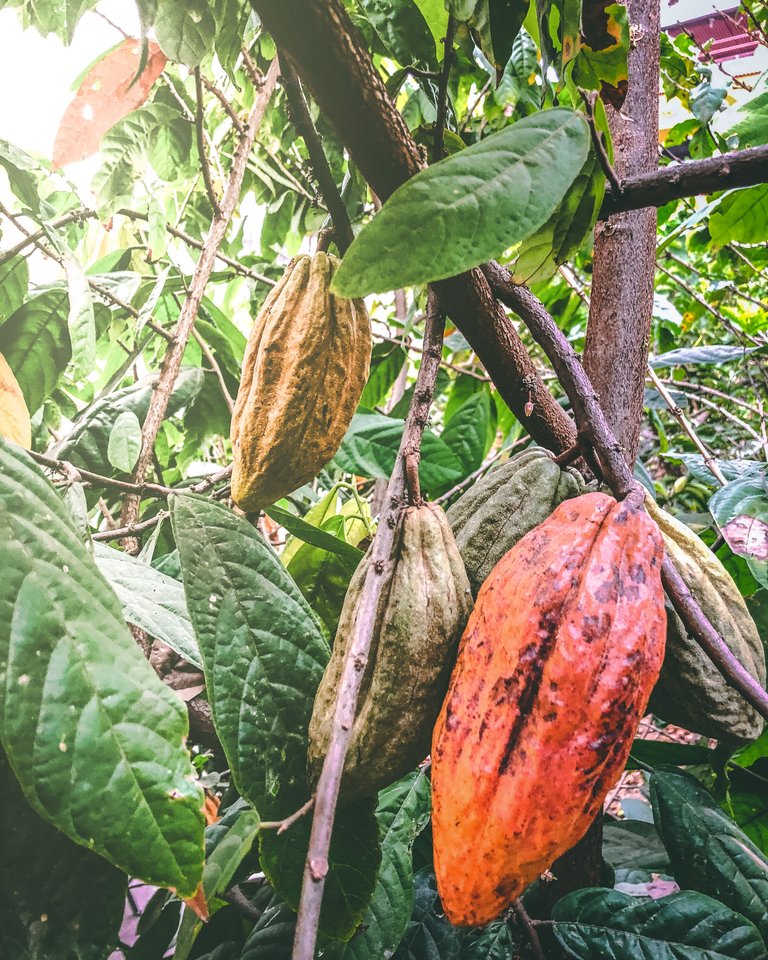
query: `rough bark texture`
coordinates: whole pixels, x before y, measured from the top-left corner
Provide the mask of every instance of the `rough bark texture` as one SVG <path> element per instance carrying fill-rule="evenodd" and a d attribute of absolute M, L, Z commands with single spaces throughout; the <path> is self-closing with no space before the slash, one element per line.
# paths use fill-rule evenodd
<path fill-rule="evenodd" d="M 252 0 L 252 4 L 281 51 L 289 58 L 326 118 L 332 123 L 371 188 L 382 201 L 425 165 L 420 151 L 391 100 L 340 0 Z M 559 453 L 573 444 L 576 432 L 571 420 L 546 389 L 512 323 L 496 303 L 479 269 L 435 285 L 443 308 L 471 344 L 488 371 L 501 396 L 537 442 Z M 532 414 L 526 415 L 529 387 L 534 405 Z"/>
<path fill-rule="evenodd" d="M 637 454 L 652 311 L 655 264 L 656 209 L 652 207 L 617 214 L 596 226 L 592 295 L 584 358 L 585 368 L 598 394 L 609 425 L 624 448 L 628 462 L 633 463 Z M 632 177 L 657 169 L 658 111 L 659 0 L 630 0 L 628 5 L 633 43 L 629 59 L 629 90 L 621 113 L 606 106 L 614 147 L 614 166 L 619 177 Z"/>

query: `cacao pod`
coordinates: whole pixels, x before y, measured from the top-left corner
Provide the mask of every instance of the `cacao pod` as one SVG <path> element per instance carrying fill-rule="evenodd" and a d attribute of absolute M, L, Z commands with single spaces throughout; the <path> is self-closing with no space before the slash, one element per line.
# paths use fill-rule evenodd
<path fill-rule="evenodd" d="M 30 416 L 20 387 L 10 367 L 2 354 L 0 354 L 0 435 L 20 446 L 31 449 L 31 431 Z"/>
<path fill-rule="evenodd" d="M 624 765 L 663 658 L 665 626 L 664 596 L 660 578 L 663 548 L 660 532 L 643 510 L 600 493 L 589 493 L 563 503 L 501 559 L 483 585 L 461 641 L 458 658 L 433 736 L 432 759 L 434 862 L 440 896 L 447 915 L 453 924 L 474 925 L 491 921 L 562 854 L 583 837 Z"/>
<path fill-rule="evenodd" d="M 664 662 L 658 682 L 651 695 L 650 708 L 661 718 L 707 737 L 734 742 L 752 741 L 761 734 L 765 721 L 726 681 L 707 655 L 690 635 L 668 601 L 667 642 Z M 738 588 L 727 571 L 715 555 L 690 528 L 659 507 L 646 495 L 646 509 L 661 531 L 668 553 L 700 607 L 734 655 L 755 680 L 765 687 L 766 665 L 763 644 Z"/>
<path fill-rule="evenodd" d="M 471 595 L 464 567 L 442 508 L 431 503 L 405 509 L 398 522 L 390 569 L 384 583 L 375 616 L 371 648 L 362 683 L 340 790 L 343 801 L 371 795 L 414 769 L 428 755 L 432 729 L 446 691 L 459 640 L 471 608 Z M 361 592 L 371 560 L 369 552 L 354 574 L 345 599 L 331 657 L 317 692 L 309 728 L 309 776 L 315 783 L 329 746 L 337 692 L 358 609 Z"/>
<path fill-rule="evenodd" d="M 549 450 L 534 447 L 516 454 L 504 464 L 495 468 L 475 483 L 448 509 L 447 514 L 473 590 L 475 594 L 501 557 L 532 529 L 548 517 L 558 504 L 583 492 L 585 482 L 577 470 L 558 466 Z"/>
<path fill-rule="evenodd" d="M 233 454 L 232 498 L 243 510 L 253 510 L 271 503 L 312 479 L 337 451 L 351 421 L 367 379 L 371 346 L 370 324 L 363 301 L 338 298 L 330 292 L 331 279 L 339 261 L 323 252 L 295 258 L 268 296 L 250 334 L 246 348 L 241 381 L 231 422 Z"/>

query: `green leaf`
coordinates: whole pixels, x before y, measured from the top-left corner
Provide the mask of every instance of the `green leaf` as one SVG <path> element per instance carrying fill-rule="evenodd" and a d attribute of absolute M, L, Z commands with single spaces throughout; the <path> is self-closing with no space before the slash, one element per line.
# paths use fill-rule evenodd
<path fill-rule="evenodd" d="M 540 87 L 534 82 L 538 72 L 538 54 L 535 42 L 525 29 L 521 29 L 514 42 L 510 56 L 498 85 L 492 93 L 493 99 L 499 106 L 512 109 L 521 101 L 535 107 L 539 107 L 541 96 Z"/>
<path fill-rule="evenodd" d="M 126 410 L 119 414 L 113 425 L 109 435 L 107 454 L 110 463 L 119 471 L 126 473 L 132 472 L 140 454 L 142 443 L 141 425 L 137 416 L 132 410 Z"/>
<path fill-rule="evenodd" d="M 600 90 L 603 84 L 618 88 L 628 80 L 627 61 L 630 44 L 630 31 L 626 5 L 614 3 L 604 7 L 607 18 L 605 30 L 605 39 L 612 41 L 599 48 L 593 48 L 585 43 L 579 44 L 578 52 L 573 63 L 572 79 L 576 85 L 588 89 Z"/>
<path fill-rule="evenodd" d="M 370 374 L 359 403 L 360 407 L 372 410 L 385 400 L 407 360 L 407 353 L 402 347 L 389 343 L 381 343 L 375 345 L 372 352 Z"/>
<path fill-rule="evenodd" d="M 722 107 L 729 92 L 728 85 L 721 87 L 714 86 L 707 78 L 690 93 L 690 108 L 693 115 L 701 124 L 707 124 Z"/>
<path fill-rule="evenodd" d="M 627 960 L 631 957 L 646 960 L 764 960 L 765 947 L 756 928 L 748 920 L 709 897 L 697 893 L 683 892 L 655 900 L 634 898 L 614 890 L 585 889 L 571 893 L 557 903 L 553 909 L 554 931 L 561 944 L 578 960 Z"/>
<path fill-rule="evenodd" d="M 72 350 L 73 375 L 77 378 L 85 378 L 93 371 L 96 359 L 96 330 L 93 304 L 90 287 L 83 270 L 73 257 L 65 255 L 64 260 L 69 302 L 68 326 Z"/>
<path fill-rule="evenodd" d="M 264 511 L 298 540 L 344 559 L 350 565 L 357 566 L 363 556 L 363 552 L 349 542 L 310 523 L 287 510 L 273 504 Z M 287 562 L 285 557 L 282 562 Z"/>
<path fill-rule="evenodd" d="M 415 4 L 419 9 L 428 25 L 433 36 L 438 57 L 442 57 L 443 52 L 442 47 L 442 39 L 445 35 L 448 19 L 448 13 L 444 0 L 414 0 Z"/>
<path fill-rule="evenodd" d="M 655 823 L 669 855 L 675 878 L 681 887 L 709 894 L 753 922 L 768 942 L 768 860 L 737 826 L 694 778 L 677 770 L 654 771 L 650 784 Z"/>
<path fill-rule="evenodd" d="M 188 608 L 196 630 L 214 722 L 240 793 L 268 820 L 291 815 L 294 802 L 304 802 L 307 732 L 315 692 L 328 658 L 328 649 L 311 610 L 275 553 L 252 525 L 217 503 L 187 494 L 169 498 L 173 530 L 179 551 Z"/>
<path fill-rule="evenodd" d="M 0 326 L 21 306 L 27 294 L 29 281 L 29 272 L 26 258 L 20 255 L 16 255 L 7 261 L 0 263 Z"/>
<path fill-rule="evenodd" d="M 265 906 L 263 912 L 250 933 L 241 953 L 238 960 L 286 960 L 290 956 L 293 943 L 295 927 L 295 913 L 286 905 L 282 899 L 267 886 L 263 892 L 271 896 Z"/>
<path fill-rule="evenodd" d="M 414 772 L 380 793 L 377 809 L 382 856 L 381 864 L 372 900 L 362 917 L 360 933 L 344 945 L 331 945 L 324 954 L 331 960 L 366 960 L 370 958 L 391 956 L 404 935 L 413 908 L 413 873 L 411 850 L 414 840 L 427 824 L 430 812 L 430 786 L 427 778 L 422 772 Z"/>
<path fill-rule="evenodd" d="M 334 277 L 332 287 L 340 296 L 357 297 L 457 275 L 497 256 L 538 229 L 555 210 L 586 160 L 589 144 L 589 131 L 582 114 L 559 108 L 531 115 L 417 174 L 392 195 L 382 209 L 354 240 Z M 408 237 L 408 255 L 403 257 L 403 237 Z"/>
<path fill-rule="evenodd" d="M 32 171 L 36 171 L 40 168 L 30 156 L 7 141 L 0 139 L 0 165 L 5 169 L 11 190 L 20 201 L 33 211 L 37 211 L 40 204 L 37 181 Z"/>
<path fill-rule="evenodd" d="M 650 359 L 650 364 L 654 369 L 686 364 L 709 364 L 718 365 L 731 362 L 736 360 L 743 361 L 746 356 L 762 348 L 746 348 L 738 346 L 722 345 L 710 345 L 697 347 L 675 349 Z"/>
<path fill-rule="evenodd" d="M 514 942 L 509 924 L 504 919 L 490 923 L 483 928 L 475 928 L 469 931 L 462 945 L 461 960 L 509 960 L 517 954 L 517 946 Z"/>
<path fill-rule="evenodd" d="M 334 461 L 340 468 L 356 475 L 388 479 L 393 469 L 402 434 L 404 422 L 395 418 L 376 414 L 356 414 Z M 425 489 L 432 490 L 449 486 L 465 476 L 461 462 L 446 443 L 426 429 L 422 444 L 422 457 L 419 471 L 422 484 Z"/>
<path fill-rule="evenodd" d="M 762 145 L 768 142 L 768 89 L 759 95 L 747 101 L 739 107 L 739 111 L 743 118 L 730 132 L 739 136 L 739 148 L 747 148 Z"/>
<path fill-rule="evenodd" d="M 126 621 L 135 625 L 146 631 L 149 635 L 160 639 L 191 664 L 202 670 L 202 661 L 193 628 L 188 614 L 183 586 L 178 581 L 132 556 L 98 542 L 93 544 L 94 558 L 100 571 L 113 589 L 121 603 Z"/>
<path fill-rule="evenodd" d="M 207 0 L 188 0 L 183 5 L 174 0 L 158 0 L 154 21 L 154 27 L 159 45 L 168 58 L 190 67 L 196 67 L 211 50 L 216 30 L 216 25 Z"/>
<path fill-rule="evenodd" d="M 39 818 L 26 801 L 5 757 L 0 753 L 0 833 L 4 852 L 0 861 L 0 955 L 11 960 L 38 957 L 42 960 L 103 957 L 115 940 L 122 920 L 127 880 L 126 876 L 101 857 L 74 843 L 62 833 Z"/>
<path fill-rule="evenodd" d="M 217 27 L 214 45 L 218 59 L 232 81 L 236 81 L 234 73 L 244 39 L 248 18 L 251 13 L 250 5 L 242 0 L 213 0 L 212 9 Z"/>
<path fill-rule="evenodd" d="M 61 289 L 53 289 L 30 298 L 10 316 L 0 328 L 0 351 L 6 358 L 18 381 L 30 414 L 34 414 L 51 395 L 71 356 L 71 347 L 67 327 L 67 292 Z"/>
<path fill-rule="evenodd" d="M 445 916 L 437 891 L 434 873 L 430 867 L 418 871 L 414 877 L 414 906 L 405 934 L 392 960 L 450 960 L 459 960 L 463 937 L 463 931 L 451 925 Z"/>
<path fill-rule="evenodd" d="M 0 585 L 0 668 L 6 680 L 0 696 L 3 745 L 26 796 L 37 812 L 74 840 L 101 854 L 131 875 L 159 885 L 176 887 L 184 896 L 194 892 L 202 872 L 202 794 L 184 746 L 188 717 L 178 698 L 158 678 L 127 631 L 118 600 L 96 568 L 59 496 L 20 448 L 0 442 L 0 563 L 5 572 Z"/>
<path fill-rule="evenodd" d="M 732 242 L 745 243 L 759 243 L 765 239 L 765 223 L 768 218 L 768 184 L 762 184 L 757 186 L 735 191 L 724 196 L 719 204 L 712 212 L 709 219 L 709 228 L 713 242 L 719 247 Z"/>
<path fill-rule="evenodd" d="M 676 765 L 687 766 L 700 764 L 709 765 L 712 761 L 714 751 L 706 746 L 700 746 L 685 743 L 643 739 L 634 740 L 627 768 L 631 769 L 638 763 L 654 766 L 661 765 Z"/>
<path fill-rule="evenodd" d="M 320 933 L 334 939 L 346 941 L 354 934 L 373 896 L 381 855 L 374 800 L 364 799 L 347 804 L 337 810 L 334 822 L 328 861 L 329 871 L 326 880 L 320 919 Z M 311 815 L 306 815 L 280 835 L 275 830 L 261 832 L 260 839 L 260 863 L 270 882 L 293 910 L 297 911 L 311 827 Z"/>
<path fill-rule="evenodd" d="M 384 45 L 392 55 L 394 59 L 404 66 L 417 62 L 429 64 L 435 63 L 435 42 L 428 25 L 417 4 L 412 0 L 360 0 L 360 5 Z"/>
<path fill-rule="evenodd" d="M 105 475 L 112 475 L 108 453 L 110 438 L 114 424 L 123 412 L 130 410 L 143 424 L 158 376 L 152 376 L 143 379 L 128 387 L 116 391 L 88 406 L 76 420 L 68 437 L 53 447 L 50 452 L 52 456 L 71 462 L 74 466 Z M 167 416 L 171 416 L 187 406 L 197 395 L 203 385 L 204 373 L 198 368 L 183 369 L 176 381 L 169 401 Z M 3 328 L 0 329 L 1 342 Z"/>
<path fill-rule="evenodd" d="M 625 882 L 638 882 L 649 879 L 652 874 L 670 874 L 669 858 L 654 825 L 640 820 L 626 820 L 621 822 L 606 822 L 603 829 L 603 857 L 616 873 L 617 878 Z"/>
<path fill-rule="evenodd" d="M 513 46 L 528 12 L 529 0 L 488 0 L 490 31 L 494 60 L 497 64 L 505 64 L 512 54 Z"/>
<path fill-rule="evenodd" d="M 487 388 L 472 395 L 452 417 L 443 431 L 441 438 L 460 460 L 466 474 L 473 472 L 481 465 L 486 452 L 491 416 L 490 394 Z"/>
<path fill-rule="evenodd" d="M 708 505 L 713 517 L 730 548 L 736 553 L 745 557 L 751 574 L 762 585 L 768 587 L 768 474 L 765 469 L 759 473 L 747 473 L 739 479 L 733 480 L 716 492 L 710 500 Z"/>

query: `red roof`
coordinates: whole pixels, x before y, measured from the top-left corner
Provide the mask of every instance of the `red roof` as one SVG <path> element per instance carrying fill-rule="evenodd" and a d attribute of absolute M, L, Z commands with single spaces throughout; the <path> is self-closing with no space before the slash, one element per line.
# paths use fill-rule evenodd
<path fill-rule="evenodd" d="M 708 49 L 708 56 L 702 55 L 700 59 L 705 60 L 709 59 L 720 62 L 752 55 L 758 45 L 758 41 L 750 37 L 747 28 L 746 16 L 736 6 L 726 11 L 714 11 L 709 14 L 669 26 L 666 32 L 673 37 L 684 31 L 690 34 L 699 46 L 704 46 L 713 40 Z"/>

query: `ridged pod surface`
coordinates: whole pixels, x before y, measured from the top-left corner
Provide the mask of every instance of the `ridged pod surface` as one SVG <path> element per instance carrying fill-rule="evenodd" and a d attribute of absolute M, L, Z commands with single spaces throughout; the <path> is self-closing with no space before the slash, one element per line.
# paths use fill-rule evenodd
<path fill-rule="evenodd" d="M 687 632 L 681 620 L 668 603 L 667 608 L 668 619 L 666 653 L 659 680 L 651 695 L 650 708 L 663 719 L 708 737 L 735 742 L 754 741 L 763 730 L 764 720 L 726 681 L 698 644 Z M 734 581 L 716 556 L 690 528 L 656 505 L 650 497 L 646 497 L 646 509 L 661 530 L 667 551 L 689 589 L 712 624 L 722 636 L 731 651 L 754 679 L 766 686 L 766 665 L 764 648 L 756 626 Z"/>
<path fill-rule="evenodd" d="M 501 557 L 532 529 L 548 517 L 559 503 L 579 495 L 584 489 L 584 480 L 576 469 L 556 465 L 552 454 L 542 448 L 531 448 L 516 454 L 504 464 L 493 469 L 469 488 L 446 512 L 466 567 L 472 589 L 475 594 Z"/>
<path fill-rule="evenodd" d="M 468 580 L 445 515 L 439 506 L 427 504 L 403 510 L 396 535 L 391 570 L 386 578 L 377 609 L 370 653 L 363 679 L 340 791 L 343 801 L 371 795 L 413 770 L 428 755 L 433 725 L 445 695 L 459 640 L 472 605 Z M 367 555 L 356 570 L 346 596 L 330 660 L 318 689 L 309 728 L 309 772 L 312 783 L 317 779 L 329 745 L 336 699 L 346 653 L 350 643 L 359 601 L 370 560 Z"/>
<path fill-rule="evenodd" d="M 371 328 L 363 301 L 342 299 L 330 294 L 330 283 L 339 260 L 322 252 L 296 257 L 267 298 L 249 336 L 244 359 L 242 377 L 230 426 L 233 449 L 232 497 L 241 508 L 249 511 L 269 504 L 312 479 L 336 453 L 350 423 L 367 380 L 371 347 Z"/>
<path fill-rule="evenodd" d="M 22 447 L 29 449 L 31 445 L 31 431 L 30 416 L 20 387 L 10 367 L 2 354 L 0 354 L 0 435 Z"/>
<path fill-rule="evenodd" d="M 490 921 L 583 836 L 625 764 L 635 731 L 662 663 L 666 620 L 660 574 L 663 550 L 659 529 L 642 510 L 600 493 L 590 493 L 565 502 L 502 558 L 482 587 L 461 642 L 457 663 L 433 736 L 432 763 L 434 860 L 440 896 L 448 918 L 456 925 L 474 925 Z"/>

